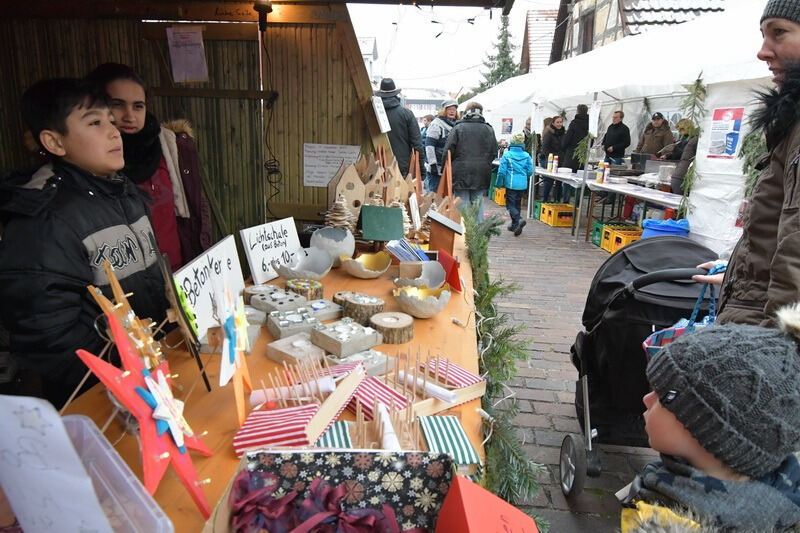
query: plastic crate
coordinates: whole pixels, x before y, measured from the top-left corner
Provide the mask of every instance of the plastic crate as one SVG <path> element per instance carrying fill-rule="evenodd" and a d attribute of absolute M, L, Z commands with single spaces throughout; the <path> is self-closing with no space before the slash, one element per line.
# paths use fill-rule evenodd
<path fill-rule="evenodd" d="M 600 247 L 608 252 L 612 252 L 613 244 L 612 233 L 617 230 L 629 230 L 633 231 L 634 229 L 633 225 L 623 224 L 605 224 L 601 231 Z"/>
<path fill-rule="evenodd" d="M 540 220 L 549 225 L 555 227 L 571 227 L 573 222 L 573 206 L 570 204 L 557 204 L 543 204 Z"/>
<path fill-rule="evenodd" d="M 533 211 L 532 215 L 535 220 L 539 220 L 540 218 L 540 214 L 543 203 L 543 202 L 539 201 L 535 201 L 533 204 Z"/>
<path fill-rule="evenodd" d="M 598 247 L 601 245 L 603 228 L 606 225 L 601 221 L 595 221 L 592 226 L 591 235 L 591 243 Z"/>
<path fill-rule="evenodd" d="M 506 188 L 496 188 L 495 191 L 494 197 L 493 199 L 496 204 L 500 206 L 506 206 L 505 197 Z"/>
<path fill-rule="evenodd" d="M 174 531 L 172 523 L 109 442 L 101 433 L 92 420 L 83 415 L 69 415 L 62 418 L 67 432 L 92 481 L 95 491 L 115 533 L 126 532 L 170 533 Z"/>
<path fill-rule="evenodd" d="M 640 230 L 633 231 L 627 230 L 613 230 L 611 233 L 612 246 L 610 251 L 612 254 L 632 243 L 641 239 L 642 231 Z"/>

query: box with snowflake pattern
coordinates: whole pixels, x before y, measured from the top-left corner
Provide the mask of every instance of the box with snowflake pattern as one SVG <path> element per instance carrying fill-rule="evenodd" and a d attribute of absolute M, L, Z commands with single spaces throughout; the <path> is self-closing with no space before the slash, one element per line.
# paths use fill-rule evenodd
<path fill-rule="evenodd" d="M 319 479 L 340 490 L 339 506 L 344 514 L 368 509 L 381 510 L 385 504 L 392 508 L 400 531 L 415 529 L 434 532 L 436 518 L 453 479 L 453 461 L 448 455 L 428 452 L 398 452 L 367 450 L 335 450 L 303 449 L 305 450 L 248 452 L 243 458 L 244 469 L 237 476 L 235 484 L 249 486 L 262 491 L 267 483 L 271 484 L 271 501 L 284 501 L 290 494 L 295 493 L 294 501 L 298 505 L 311 499 L 312 484 Z M 229 506 L 227 494 L 219 504 Z M 218 511 L 216 518 L 223 518 L 229 513 Z"/>

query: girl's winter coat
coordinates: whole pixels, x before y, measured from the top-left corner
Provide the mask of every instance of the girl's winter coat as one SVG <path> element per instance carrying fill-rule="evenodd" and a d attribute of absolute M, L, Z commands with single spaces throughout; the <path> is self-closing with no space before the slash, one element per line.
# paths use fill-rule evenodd
<path fill-rule="evenodd" d="M 520 144 L 511 144 L 509 148 L 502 157 L 498 171 L 497 186 L 515 190 L 523 190 L 528 188 L 528 178 L 533 174 L 533 165 L 531 156 L 524 149 L 524 145 Z"/>

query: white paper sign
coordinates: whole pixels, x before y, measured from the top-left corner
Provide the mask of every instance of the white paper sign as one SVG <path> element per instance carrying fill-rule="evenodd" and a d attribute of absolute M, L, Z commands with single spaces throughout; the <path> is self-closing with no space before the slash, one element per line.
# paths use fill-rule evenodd
<path fill-rule="evenodd" d="M 381 133 L 385 133 L 391 130 L 391 128 L 385 108 L 383 104 L 383 99 L 378 96 L 372 96 L 372 102 L 373 106 L 379 125 Z"/>
<path fill-rule="evenodd" d="M 255 284 L 262 284 L 278 276 L 270 264 L 274 259 L 278 259 L 281 264 L 287 264 L 291 258 L 291 254 L 301 248 L 295 224 L 293 218 L 289 217 L 281 220 L 240 230 L 242 242 L 245 247 L 245 252 L 253 280 Z"/>
<path fill-rule="evenodd" d="M 602 105 L 600 101 L 594 101 L 589 109 L 589 132 L 593 137 L 597 137 L 598 133 L 599 123 L 599 118 L 601 110 L 601 105 Z"/>
<path fill-rule="evenodd" d="M 345 166 L 357 162 L 360 156 L 360 146 L 352 145 L 320 144 L 304 143 L 303 148 L 303 186 L 326 187 L 344 161 Z"/>
<path fill-rule="evenodd" d="M 201 82 L 208 81 L 208 69 L 205 54 L 201 26 L 179 26 L 166 29 L 174 82 Z"/>
<path fill-rule="evenodd" d="M 409 202 L 409 211 L 411 215 L 412 223 L 415 230 L 420 230 L 421 226 L 421 221 L 418 203 L 416 193 L 412 193 L 409 197 L 408 204 Z"/>
<path fill-rule="evenodd" d="M 8 396 L 0 396 L 0 417 L 3 421 L 3 430 L 0 434 L 0 484 L 23 530 L 33 532 L 93 531 L 112 532 L 107 518 L 101 507 L 91 481 L 67 433 L 60 417 L 49 402 L 37 398 Z"/>
<path fill-rule="evenodd" d="M 531 123 L 531 128 L 533 132 L 541 134 L 543 131 L 543 122 L 546 117 L 545 112 L 545 108 L 544 104 L 535 104 L 533 107 Z"/>
<path fill-rule="evenodd" d="M 235 304 L 236 299 L 244 290 L 244 282 L 234 237 L 230 235 L 186 265 L 174 274 L 175 281 L 184 290 L 197 318 L 198 338 L 203 340 L 209 327 L 214 327 L 219 325 L 218 319 L 214 315 L 212 300 L 217 302 L 219 313 L 223 313 L 225 286 L 226 280 Z M 219 319 L 225 319 L 220 315 Z"/>

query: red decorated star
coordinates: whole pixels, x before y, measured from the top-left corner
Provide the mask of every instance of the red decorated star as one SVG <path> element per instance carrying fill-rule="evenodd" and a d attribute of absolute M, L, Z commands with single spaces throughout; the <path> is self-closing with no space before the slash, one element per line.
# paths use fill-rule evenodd
<path fill-rule="evenodd" d="M 193 463 L 187 449 L 193 450 L 205 456 L 211 456 L 211 451 L 187 426 L 181 412 L 183 404 L 174 399 L 164 376 L 169 374 L 167 363 L 162 363 L 156 371 L 157 381 L 155 381 L 132 346 L 125 330 L 113 314 L 107 313 L 110 328 L 122 361 L 124 372 L 85 350 L 77 350 L 78 356 L 115 396 L 137 418 L 140 432 L 145 489 L 154 494 L 168 466 L 171 464 L 205 518 L 210 517 L 210 509 L 200 485 Z M 148 381 L 155 385 L 156 395 L 148 386 Z M 175 426 L 175 431 L 165 431 L 171 425 Z M 177 445 L 176 441 L 182 441 L 183 445 Z"/>

